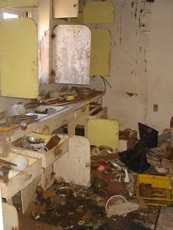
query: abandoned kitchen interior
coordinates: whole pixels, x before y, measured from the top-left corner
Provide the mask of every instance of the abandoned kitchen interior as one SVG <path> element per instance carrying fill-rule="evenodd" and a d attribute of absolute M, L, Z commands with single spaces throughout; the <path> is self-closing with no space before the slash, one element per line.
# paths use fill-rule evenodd
<path fill-rule="evenodd" d="M 138 230 L 173 230 L 173 114 L 172 110 L 173 96 L 172 90 L 173 78 L 173 0 L 0 0 L 0 230 Z"/>

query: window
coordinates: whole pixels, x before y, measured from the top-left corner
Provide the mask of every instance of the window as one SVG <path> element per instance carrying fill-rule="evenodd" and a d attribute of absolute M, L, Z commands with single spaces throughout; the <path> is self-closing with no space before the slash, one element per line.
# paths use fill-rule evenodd
<path fill-rule="evenodd" d="M 20 17 L 16 14 L 6 12 L 4 12 L 3 15 L 3 19 L 14 19 Z"/>

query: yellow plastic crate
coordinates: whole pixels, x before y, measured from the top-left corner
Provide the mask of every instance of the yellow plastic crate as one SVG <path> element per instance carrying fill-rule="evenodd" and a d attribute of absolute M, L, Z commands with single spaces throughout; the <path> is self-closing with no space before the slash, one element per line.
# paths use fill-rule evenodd
<path fill-rule="evenodd" d="M 141 202 L 147 205 L 154 206 L 165 206 L 170 205 L 173 201 L 173 196 L 172 189 L 171 178 L 168 176 L 158 176 L 142 174 L 137 175 L 136 192 L 137 199 L 139 200 L 140 204 Z"/>

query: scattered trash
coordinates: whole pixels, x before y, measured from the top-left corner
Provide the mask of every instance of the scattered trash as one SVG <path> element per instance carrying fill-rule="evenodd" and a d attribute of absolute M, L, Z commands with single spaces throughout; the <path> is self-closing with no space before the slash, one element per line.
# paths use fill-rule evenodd
<path fill-rule="evenodd" d="M 144 144 L 139 141 L 135 146 L 134 148 L 126 151 L 119 154 L 119 159 L 131 170 L 135 172 L 139 172 L 141 173 L 149 169 L 150 165 L 147 161 L 147 157 L 148 149 Z"/>
<path fill-rule="evenodd" d="M 137 132 L 134 130 L 128 129 L 124 129 L 126 130 L 120 131 L 119 135 L 119 139 L 122 140 L 128 141 L 127 142 L 127 149 L 132 149 L 136 144 L 138 140 L 137 136 Z"/>
<path fill-rule="evenodd" d="M 153 148 L 157 147 L 158 143 L 158 133 L 160 133 L 156 130 L 152 128 L 141 123 L 138 123 L 139 131 L 140 140 L 145 146 L 149 148 Z"/>
<path fill-rule="evenodd" d="M 113 216 L 125 216 L 130 212 L 136 211 L 139 207 L 140 206 L 136 203 L 127 201 L 128 200 L 124 197 L 120 195 L 115 195 L 108 199 L 108 200 L 105 207 L 106 213 L 108 218 L 112 217 Z"/>
<path fill-rule="evenodd" d="M 14 141 L 13 144 L 16 148 L 17 147 L 25 149 L 30 149 L 28 150 L 43 152 L 48 151 L 52 149 L 59 144 L 60 140 L 61 140 L 59 136 L 57 135 L 53 135 L 49 137 L 50 136 L 44 137 L 42 139 L 42 135 L 37 134 L 33 133 L 26 135 Z"/>
<path fill-rule="evenodd" d="M 127 150 L 118 154 L 111 149 L 105 146 L 97 147 L 91 145 L 91 186 L 87 188 L 69 183 L 64 182 L 61 178 L 48 191 L 44 191 L 40 188 L 38 188 L 32 211 L 32 215 L 35 220 L 56 226 L 60 226 L 65 230 L 136 230 L 154 230 L 159 214 L 159 207 L 151 208 L 151 202 L 147 202 L 144 210 L 141 200 L 142 195 L 148 198 L 152 195 L 153 197 L 152 189 L 155 189 L 155 186 L 136 184 L 137 173 L 146 173 L 150 176 L 154 174 L 156 176 L 169 176 L 170 179 L 173 178 L 173 148 L 170 139 L 170 135 L 163 135 L 159 140 L 158 131 L 140 123 L 140 140 L 137 139 L 137 132 L 130 129 L 125 130 L 120 133 L 121 140 L 127 140 Z M 171 203 L 171 198 L 168 202 L 164 204 L 167 205 Z M 158 204 L 160 204 L 160 197 L 158 196 Z"/>

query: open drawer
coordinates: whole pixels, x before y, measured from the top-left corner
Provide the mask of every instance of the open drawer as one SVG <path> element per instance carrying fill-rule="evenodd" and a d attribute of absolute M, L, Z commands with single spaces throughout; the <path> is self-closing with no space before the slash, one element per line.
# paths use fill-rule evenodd
<path fill-rule="evenodd" d="M 21 153 L 22 155 L 32 157 L 37 158 L 41 160 L 42 168 L 46 168 L 53 164 L 58 157 L 62 154 L 66 152 L 68 152 L 69 140 L 68 136 L 66 135 L 58 135 L 60 138 L 60 140 L 58 144 L 49 150 L 45 151 L 47 150 L 37 151 L 31 150 L 24 148 L 14 147 L 15 150 L 21 151 Z M 36 136 L 44 139 L 44 137 L 46 141 L 47 140 L 51 138 L 51 136 L 47 135 L 36 134 L 38 135 Z"/>
<path fill-rule="evenodd" d="M 8 200 L 10 199 L 16 194 L 32 183 L 33 180 L 40 176 L 41 176 L 42 171 L 41 164 L 41 160 L 37 158 L 27 156 L 23 156 L 20 151 L 14 150 L 12 150 L 7 157 L 4 158 L 0 157 L 0 159 L 8 161 L 13 163 L 19 161 L 21 166 L 20 167 L 20 169 L 15 169 L 10 170 L 8 178 L 9 178 L 9 182 L 5 182 L 2 180 L 0 180 L 0 186 L 2 193 L 2 197 L 7 199 Z M 21 169 L 22 166 L 23 169 Z"/>

